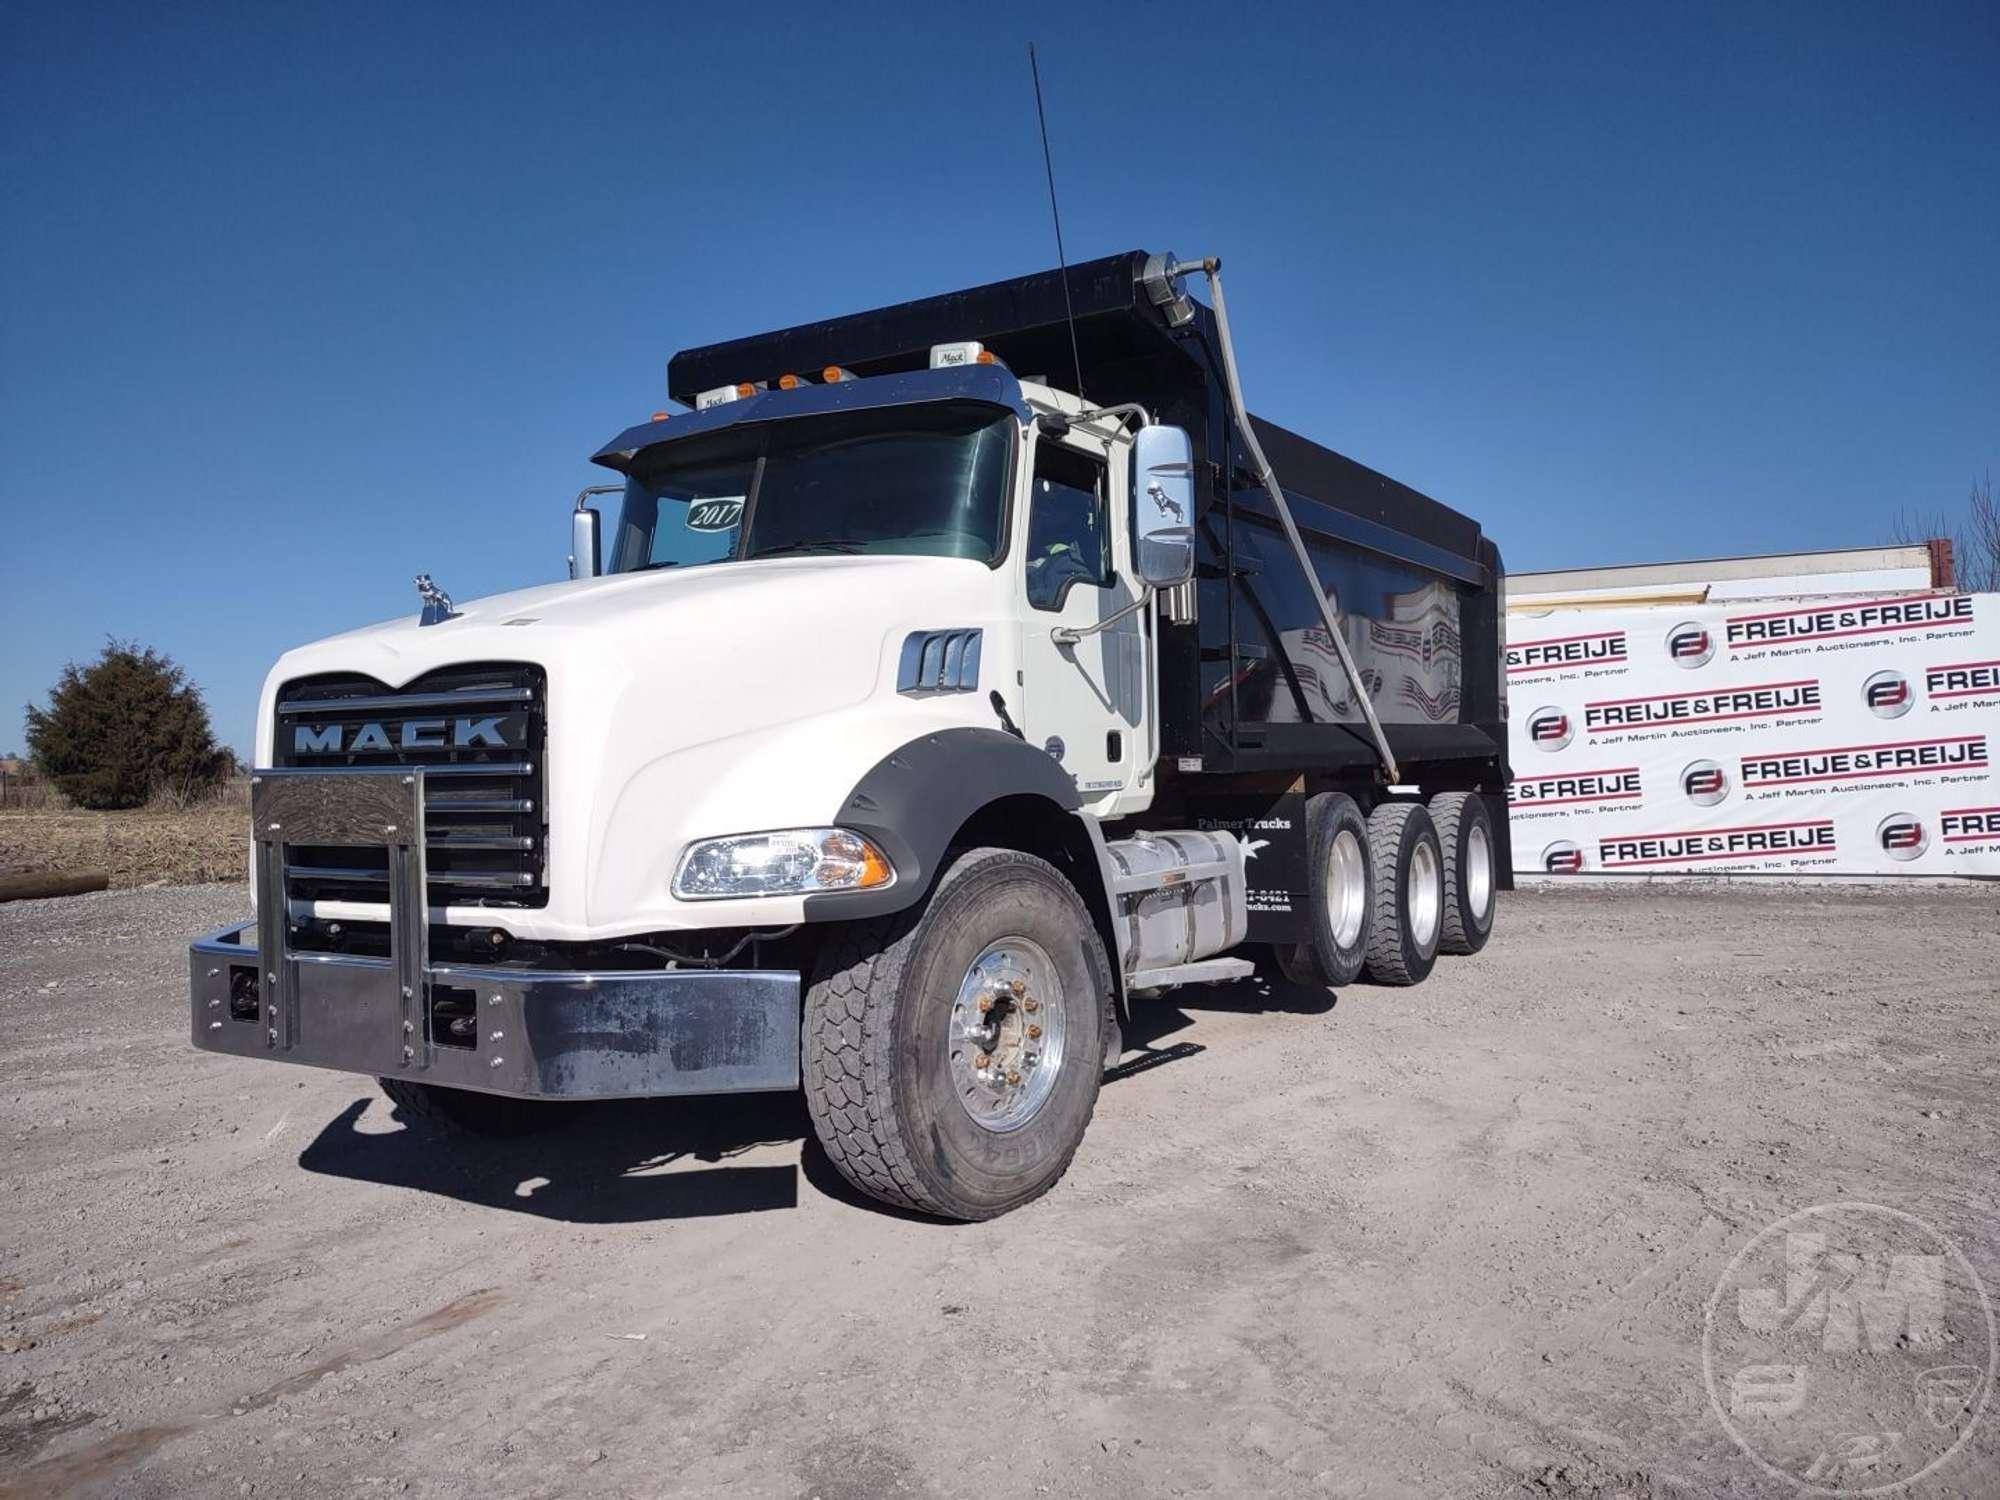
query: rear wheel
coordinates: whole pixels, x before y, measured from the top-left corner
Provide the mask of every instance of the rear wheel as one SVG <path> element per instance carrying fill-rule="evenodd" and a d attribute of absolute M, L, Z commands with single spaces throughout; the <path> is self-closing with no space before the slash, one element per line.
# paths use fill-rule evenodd
<path fill-rule="evenodd" d="M 859 1190 L 885 1202 L 957 1220 L 989 1219 L 1047 1192 L 1067 1169 L 1093 1113 L 1103 1066 L 1116 1031 L 1110 964 L 1083 900 L 1051 864 L 1022 852 L 987 848 L 965 852 L 949 867 L 924 907 L 836 931 L 825 946 L 804 1004 L 804 1089 L 817 1136 L 836 1168 Z"/>
<path fill-rule="evenodd" d="M 1428 805 L 1438 833 L 1443 859 L 1443 910 L 1440 952 L 1453 955 L 1468 955 L 1480 951 L 1489 939 L 1495 917 L 1497 884 L 1495 845 L 1491 820 L 1483 798 L 1472 792 L 1447 792 L 1432 797 Z"/>
<path fill-rule="evenodd" d="M 1379 805 L 1367 819 L 1372 861 L 1372 927 L 1368 941 L 1366 967 L 1370 977 L 1383 984 L 1402 986 L 1420 983 L 1434 967 L 1442 930 L 1443 885 L 1441 848 L 1432 818 L 1422 803 L 1392 800 Z"/>
<path fill-rule="evenodd" d="M 552 1129 L 573 1120 L 589 1106 L 579 1101 L 518 1099 L 428 1084 L 409 1079 L 382 1077 L 377 1081 L 407 1123 L 429 1125 L 486 1137 L 518 1137 Z"/>
<path fill-rule="evenodd" d="M 1353 799 L 1344 793 L 1324 792 L 1309 799 L 1305 812 L 1310 881 L 1308 899 L 1309 942 L 1278 947 L 1278 962 L 1288 978 L 1301 985 L 1339 987 L 1352 983 L 1363 971 L 1373 917 L 1368 826 Z"/>

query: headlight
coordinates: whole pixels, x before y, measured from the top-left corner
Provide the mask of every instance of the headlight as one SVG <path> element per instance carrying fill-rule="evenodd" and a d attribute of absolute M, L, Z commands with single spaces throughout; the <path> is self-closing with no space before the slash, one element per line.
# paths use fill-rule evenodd
<path fill-rule="evenodd" d="M 685 851 L 672 881 L 672 894 L 683 900 L 874 889 L 891 884 L 895 874 L 886 856 L 869 840 L 847 829 L 811 828 L 742 835 L 696 842 Z"/>

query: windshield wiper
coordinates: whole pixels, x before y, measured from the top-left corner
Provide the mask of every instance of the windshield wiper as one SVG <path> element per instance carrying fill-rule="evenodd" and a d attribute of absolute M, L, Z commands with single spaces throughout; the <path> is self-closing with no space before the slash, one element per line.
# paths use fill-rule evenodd
<path fill-rule="evenodd" d="M 746 561 L 793 553 L 818 552 L 858 553 L 864 550 L 861 543 L 829 538 L 799 541 L 762 549 L 748 555 Z"/>

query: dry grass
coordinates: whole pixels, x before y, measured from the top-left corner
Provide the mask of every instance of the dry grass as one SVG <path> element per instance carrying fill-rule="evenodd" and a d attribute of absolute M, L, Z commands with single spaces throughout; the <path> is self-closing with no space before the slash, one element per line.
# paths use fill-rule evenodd
<path fill-rule="evenodd" d="M 246 878 L 250 832 L 247 804 L 227 797 L 180 810 L 139 810 L 113 813 L 0 809 L 0 873 L 11 869 L 68 872 L 108 869 L 113 887 L 193 883 Z"/>

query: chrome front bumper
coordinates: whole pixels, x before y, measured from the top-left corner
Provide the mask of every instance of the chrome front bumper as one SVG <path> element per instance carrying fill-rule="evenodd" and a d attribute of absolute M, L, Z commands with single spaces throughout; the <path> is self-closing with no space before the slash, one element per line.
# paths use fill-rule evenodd
<path fill-rule="evenodd" d="M 800 1083 L 800 978 L 791 971 L 562 971 L 430 964 L 423 864 L 422 772 L 258 772 L 252 785 L 260 919 L 201 937 L 190 946 L 191 1036 L 196 1048 L 527 1098 L 580 1099 L 789 1090 Z M 388 847 L 391 873 L 390 958 L 290 950 L 283 845 L 287 841 Z M 444 1000 L 475 1023 L 440 1036 L 434 1020 Z"/>

